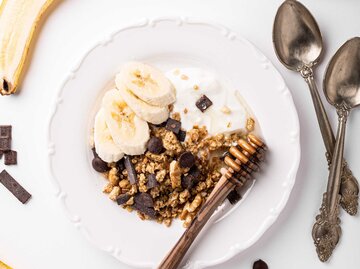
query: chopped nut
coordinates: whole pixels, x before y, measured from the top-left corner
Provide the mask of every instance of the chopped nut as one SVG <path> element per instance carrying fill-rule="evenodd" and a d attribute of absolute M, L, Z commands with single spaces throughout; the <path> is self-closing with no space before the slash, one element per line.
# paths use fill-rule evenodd
<path fill-rule="evenodd" d="M 134 203 L 134 197 L 132 197 L 124 204 L 129 205 L 133 205 Z"/>
<path fill-rule="evenodd" d="M 182 204 L 188 201 L 189 197 L 190 197 L 190 193 L 188 189 L 186 189 L 180 193 L 179 198 L 180 204 Z"/>
<path fill-rule="evenodd" d="M 108 178 L 111 185 L 112 184 L 114 186 L 118 185 L 119 181 L 119 177 L 117 175 L 118 171 L 116 167 L 113 167 L 109 172 L 109 174 Z"/>
<path fill-rule="evenodd" d="M 195 84 L 193 87 L 194 90 L 199 90 L 199 86 Z"/>
<path fill-rule="evenodd" d="M 120 188 L 118 186 L 114 186 L 116 187 L 113 187 L 112 191 L 110 192 L 109 197 L 111 200 L 116 201 L 116 198 L 119 196 L 120 192 Z"/>
<path fill-rule="evenodd" d="M 187 114 L 188 113 L 188 109 L 186 108 L 184 108 L 184 112 L 183 110 L 184 114 Z"/>
<path fill-rule="evenodd" d="M 119 187 L 122 189 L 126 189 L 124 188 L 129 189 L 130 189 L 131 185 L 129 181 L 130 180 L 124 179 L 119 182 Z"/>
<path fill-rule="evenodd" d="M 221 112 L 223 112 L 225 114 L 230 114 L 231 112 L 230 108 L 226 107 L 228 106 L 224 106 L 221 108 Z"/>
<path fill-rule="evenodd" d="M 227 128 L 230 128 L 231 126 L 231 122 L 228 122 L 227 124 Z"/>
<path fill-rule="evenodd" d="M 246 125 L 246 129 L 250 132 L 252 132 L 254 130 L 255 126 L 255 121 L 254 119 L 250 117 L 250 118 L 247 119 Z"/>
<path fill-rule="evenodd" d="M 191 203 L 189 207 L 188 206 L 188 210 L 189 212 L 193 212 L 201 205 L 202 201 L 202 198 L 200 194 L 197 194 L 193 201 Z"/>
<path fill-rule="evenodd" d="M 112 191 L 114 186 L 110 183 L 109 183 L 103 188 L 103 192 L 106 193 L 111 193 L 111 191 Z"/>
<path fill-rule="evenodd" d="M 173 72 L 173 74 L 177 76 L 178 75 L 180 74 L 180 70 L 179 69 L 175 69 Z"/>
<path fill-rule="evenodd" d="M 169 170 L 171 182 L 171 185 L 173 189 L 181 186 L 181 169 L 179 164 L 177 161 L 173 160 L 170 164 L 170 168 Z"/>
<path fill-rule="evenodd" d="M 180 78 L 183 80 L 188 80 L 189 78 L 187 75 L 183 74 L 182 74 Z"/>

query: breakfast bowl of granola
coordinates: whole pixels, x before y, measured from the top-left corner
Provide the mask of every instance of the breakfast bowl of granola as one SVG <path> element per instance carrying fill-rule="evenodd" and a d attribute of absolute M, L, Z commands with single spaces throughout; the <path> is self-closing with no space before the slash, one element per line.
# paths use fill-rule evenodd
<path fill-rule="evenodd" d="M 215 24 L 185 18 L 162 18 L 151 20 L 147 19 L 108 36 L 88 52 L 68 75 L 56 96 L 49 123 L 49 168 L 59 198 L 72 222 L 93 243 L 126 264 L 147 268 L 155 267 L 193 220 L 223 174 L 224 162 L 230 148 L 240 141 L 252 141 L 254 134 L 266 141 L 269 149 L 264 171 L 250 180 L 240 189 L 235 188 L 212 216 L 210 222 L 191 248 L 184 261 L 185 267 L 200 268 L 221 263 L 254 244 L 274 222 L 284 207 L 294 184 L 300 156 L 298 119 L 290 93 L 281 77 L 269 61 L 249 42 L 226 28 Z"/>

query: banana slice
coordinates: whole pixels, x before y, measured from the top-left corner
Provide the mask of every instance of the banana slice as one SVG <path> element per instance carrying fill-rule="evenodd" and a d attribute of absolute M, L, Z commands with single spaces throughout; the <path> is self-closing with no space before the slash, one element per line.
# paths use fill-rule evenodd
<path fill-rule="evenodd" d="M 105 113 L 104 109 L 100 109 L 97 114 L 95 118 L 94 131 L 94 138 L 95 148 L 97 153 L 102 160 L 109 163 L 112 162 L 116 162 L 123 158 L 124 154 L 120 148 L 114 142 L 106 123 L 105 117 Z"/>
<path fill-rule="evenodd" d="M 148 122 L 155 124 L 159 124 L 165 121 L 169 116 L 169 111 L 168 106 L 160 107 L 151 105 L 145 102 L 132 93 L 130 89 L 123 83 L 118 82 L 117 87 L 121 95 L 130 108 L 134 111 L 137 116 Z"/>
<path fill-rule="evenodd" d="M 146 144 L 149 139 L 149 128 L 147 122 L 138 117 L 130 107 L 126 103 L 117 89 L 112 89 L 105 93 L 102 102 L 102 106 L 104 109 L 105 119 L 111 135 L 116 145 L 127 155 L 139 155 L 144 153 L 146 148 Z"/>
<path fill-rule="evenodd" d="M 126 64 L 122 67 L 121 71 L 116 77 L 116 84 L 119 89 L 121 83 L 125 83 L 125 84 L 138 98 L 151 105 L 164 107 L 176 101 L 176 92 L 174 87 L 161 71 L 156 68 L 143 63 L 131 62 Z"/>
<path fill-rule="evenodd" d="M 36 28 L 39 24 L 41 18 L 43 14 L 54 1 L 55 0 L 2 0 L 0 3 L 0 94 L 7 95 L 15 93 L 19 83 L 19 79 L 22 72 L 32 39 Z"/>

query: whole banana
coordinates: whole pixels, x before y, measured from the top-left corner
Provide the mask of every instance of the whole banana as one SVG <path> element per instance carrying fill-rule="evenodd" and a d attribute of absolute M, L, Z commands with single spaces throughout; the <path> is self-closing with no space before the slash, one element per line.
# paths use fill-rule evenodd
<path fill-rule="evenodd" d="M 0 95 L 9 95 L 15 93 L 19 85 L 19 80 L 22 73 L 32 40 L 36 29 L 39 24 L 41 17 L 48 8 L 56 0 L 2 0 L 0 7 Z"/>

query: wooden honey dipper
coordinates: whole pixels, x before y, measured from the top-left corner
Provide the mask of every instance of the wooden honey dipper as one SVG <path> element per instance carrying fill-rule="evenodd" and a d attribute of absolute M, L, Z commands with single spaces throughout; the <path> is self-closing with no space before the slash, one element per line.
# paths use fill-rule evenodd
<path fill-rule="evenodd" d="M 185 231 L 179 240 L 163 260 L 157 269 L 174 269 L 178 267 L 186 253 L 195 239 L 219 205 L 223 202 L 231 191 L 236 187 L 243 186 L 248 180 L 252 179 L 252 174 L 258 171 L 260 163 L 264 160 L 264 156 L 267 148 L 263 141 L 253 134 L 248 134 L 247 140 L 239 139 L 237 143 L 239 145 L 230 147 L 229 151 L 224 158 L 224 162 L 228 167 L 225 172 L 216 185 L 211 193 L 202 206 L 189 227 Z M 235 158 L 236 159 L 231 158 L 230 155 Z"/>

